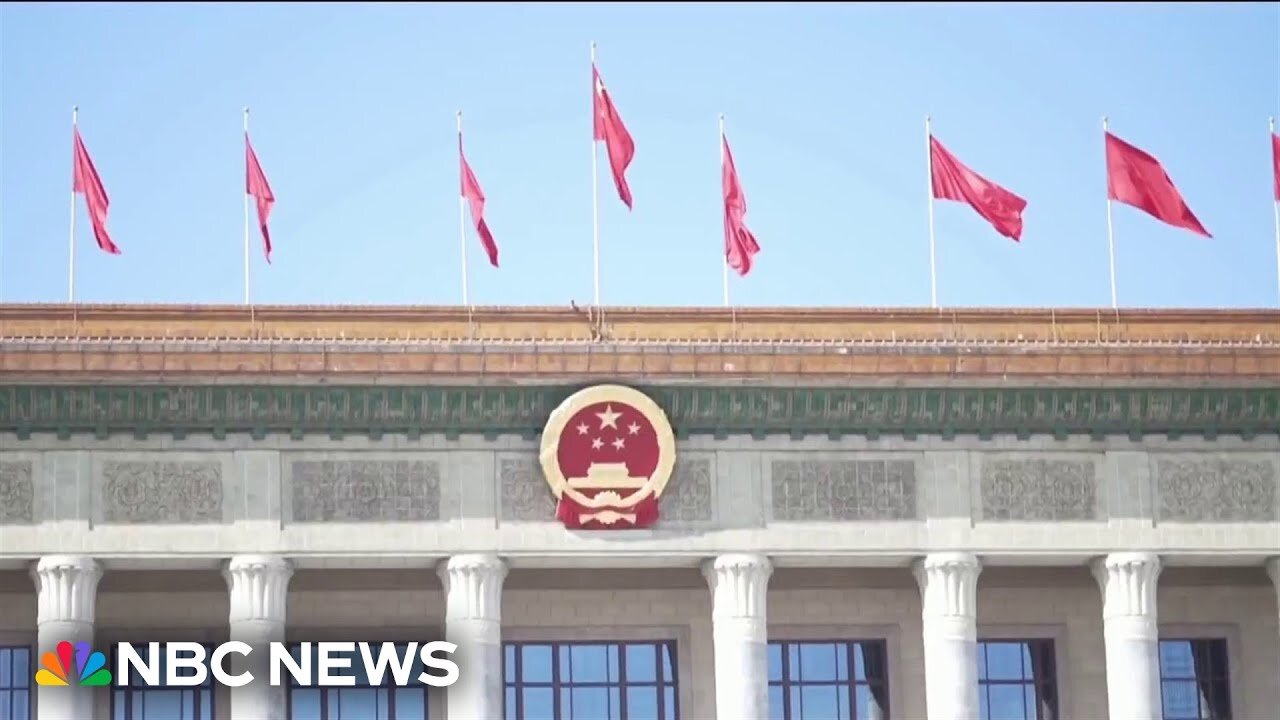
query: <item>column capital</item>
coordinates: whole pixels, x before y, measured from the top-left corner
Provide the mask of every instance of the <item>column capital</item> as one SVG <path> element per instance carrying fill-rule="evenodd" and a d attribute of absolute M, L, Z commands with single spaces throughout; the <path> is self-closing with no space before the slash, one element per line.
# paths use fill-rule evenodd
<path fill-rule="evenodd" d="M 438 564 L 437 573 L 443 583 L 447 599 L 446 614 L 449 619 L 477 619 L 500 620 L 502 586 L 508 571 L 507 563 L 495 555 L 478 554 L 454 555 Z"/>
<path fill-rule="evenodd" d="M 1099 585 L 1104 604 L 1103 613 L 1104 619 L 1116 617 L 1156 616 L 1158 579 L 1163 566 L 1158 555 L 1147 552 L 1118 552 L 1094 560 L 1091 565 L 1091 571 Z"/>
<path fill-rule="evenodd" d="M 460 669 L 459 679 L 445 695 L 446 717 L 450 720 L 485 720 L 501 717 L 504 699 L 501 633 L 501 605 L 503 585 L 508 572 L 507 564 L 498 556 L 485 554 L 465 554 L 450 557 L 437 565 L 437 572 L 444 586 L 446 597 L 445 628 L 446 640 L 459 646 L 455 657 Z"/>
<path fill-rule="evenodd" d="M 95 602 L 98 583 L 104 573 L 101 564 L 91 557 L 67 555 L 44 556 L 33 565 L 30 572 L 38 592 L 38 624 L 54 621 L 69 621 L 93 624 L 95 620 Z"/>
<path fill-rule="evenodd" d="M 913 562 L 912 570 L 921 593 L 923 614 L 927 617 L 976 617 L 976 585 L 983 566 L 977 556 L 970 553 L 954 552 L 942 552 L 930 554 Z"/>
<path fill-rule="evenodd" d="M 725 554 L 705 561 L 701 567 L 713 596 L 713 616 L 717 618 L 764 617 L 767 586 L 774 567 L 767 556 L 755 554 Z"/>
<path fill-rule="evenodd" d="M 230 622 L 265 621 L 282 624 L 286 618 L 288 585 L 293 573 L 293 565 L 285 558 L 274 555 L 241 555 L 230 558 L 225 565 L 222 574 L 227 583 L 230 596 Z"/>

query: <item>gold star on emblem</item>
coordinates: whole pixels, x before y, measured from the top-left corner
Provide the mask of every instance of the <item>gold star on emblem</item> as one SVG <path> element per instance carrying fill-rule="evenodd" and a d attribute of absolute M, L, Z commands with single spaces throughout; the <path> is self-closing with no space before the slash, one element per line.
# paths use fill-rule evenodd
<path fill-rule="evenodd" d="M 582 423 L 576 427 L 579 435 L 586 435 L 589 430 L 587 423 Z"/>
<path fill-rule="evenodd" d="M 637 435 L 640 431 L 640 427 L 637 423 L 633 422 L 628 426 L 629 434 L 633 435 Z"/>
<path fill-rule="evenodd" d="M 594 438 L 592 441 L 592 448 L 598 450 L 603 447 L 603 442 L 601 438 Z"/>
<path fill-rule="evenodd" d="M 608 427 L 617 430 L 617 421 L 621 414 L 612 410 L 612 405 L 607 405 L 605 411 L 598 413 L 594 413 L 601 419 L 601 429 Z"/>
<path fill-rule="evenodd" d="M 618 450 L 624 449 L 625 443 L 624 439 L 619 437 L 612 442 L 613 447 Z"/>

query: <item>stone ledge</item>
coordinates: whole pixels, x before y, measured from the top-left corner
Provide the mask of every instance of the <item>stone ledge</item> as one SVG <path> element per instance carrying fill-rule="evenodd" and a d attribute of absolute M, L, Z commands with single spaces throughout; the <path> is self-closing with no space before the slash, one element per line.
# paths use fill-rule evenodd
<path fill-rule="evenodd" d="M 8 338 L 130 338 L 248 340 L 322 339 L 595 341 L 600 339 L 662 341 L 924 341 L 1099 342 L 1119 341 L 1280 343 L 1280 312 L 1271 310 L 1019 309 L 827 308 L 607 307 L 601 310 L 573 307 L 304 306 L 174 305 L 120 305 L 0 304 L 0 336 Z"/>

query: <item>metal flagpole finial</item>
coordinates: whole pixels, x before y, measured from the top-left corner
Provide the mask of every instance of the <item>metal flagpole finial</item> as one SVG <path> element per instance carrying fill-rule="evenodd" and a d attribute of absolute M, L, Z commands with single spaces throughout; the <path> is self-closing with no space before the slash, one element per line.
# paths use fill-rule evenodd
<path fill-rule="evenodd" d="M 462 131 L 462 111 L 458 110 L 456 113 L 457 130 L 460 135 Z"/>

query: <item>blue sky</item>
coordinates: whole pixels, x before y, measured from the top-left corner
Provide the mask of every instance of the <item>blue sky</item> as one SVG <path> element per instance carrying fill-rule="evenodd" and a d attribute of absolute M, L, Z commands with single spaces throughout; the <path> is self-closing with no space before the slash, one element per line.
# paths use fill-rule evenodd
<path fill-rule="evenodd" d="M 1102 116 L 1109 115 L 1113 132 L 1156 155 L 1215 239 L 1202 239 L 1117 204 L 1114 216 L 1121 307 L 1274 307 L 1278 297 L 1267 117 L 1280 114 L 1280 5 L 1159 5 L 567 5 L 4 5 L 0 12 L 0 250 L 0 300 L 66 301 L 71 105 L 79 104 L 81 131 L 111 197 L 110 228 L 124 255 L 111 257 L 95 248 L 82 200 L 77 208 L 77 300 L 89 302 L 241 302 L 243 295 L 242 106 L 251 106 L 253 142 L 275 192 L 273 265 L 267 266 L 253 238 L 253 297 L 260 303 L 359 304 L 461 302 L 455 110 L 465 111 L 467 155 L 488 197 L 487 217 L 501 250 L 502 269 L 488 268 L 475 235 L 468 235 L 472 302 L 507 305 L 588 303 L 592 296 L 589 41 L 598 41 L 600 70 L 638 147 L 629 176 L 636 208 L 629 214 L 612 189 L 601 152 L 602 299 L 608 305 L 719 305 L 722 251 L 717 114 L 723 112 L 749 206 L 747 221 L 763 247 L 751 276 L 731 282 L 735 305 L 923 306 L 929 303 L 925 114 L 933 115 L 935 135 L 969 167 L 1028 199 L 1022 244 L 1003 239 L 964 205 L 936 204 L 939 297 L 943 306 L 1109 306 Z"/>

